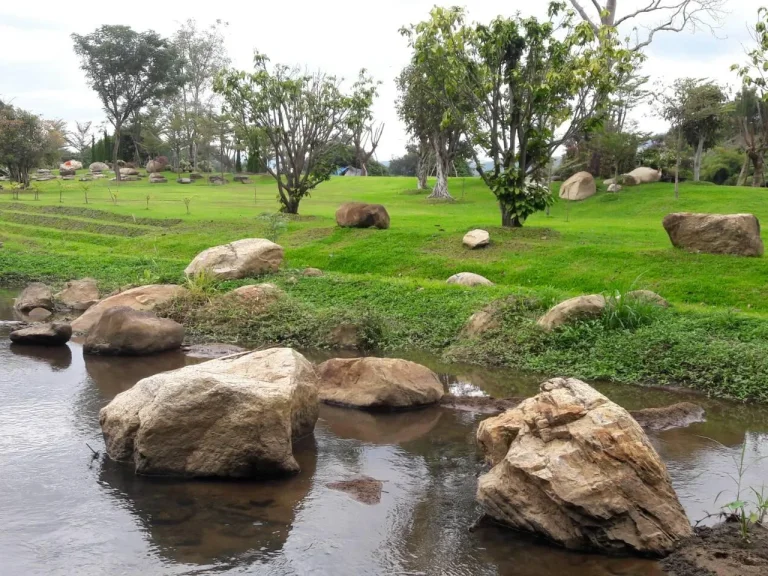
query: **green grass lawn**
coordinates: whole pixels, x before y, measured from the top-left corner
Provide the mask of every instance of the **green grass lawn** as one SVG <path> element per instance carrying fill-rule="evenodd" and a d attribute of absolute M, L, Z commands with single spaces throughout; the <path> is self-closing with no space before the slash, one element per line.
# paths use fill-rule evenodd
<path fill-rule="evenodd" d="M 455 203 L 429 203 L 411 178 L 336 178 L 321 185 L 301 203 L 300 217 L 291 219 L 277 241 L 286 248 L 283 271 L 270 279 L 283 287 L 291 299 L 264 317 L 218 308 L 219 318 L 175 310 L 193 336 L 259 344 L 277 342 L 298 346 L 327 345 L 323 335 L 339 319 L 363 325 L 371 346 L 387 349 L 423 348 L 457 360 L 503 365 L 543 373 L 641 383 L 691 386 L 719 396 L 768 401 L 768 263 L 767 259 L 691 254 L 673 248 L 660 222 L 667 213 L 681 211 L 726 213 L 749 212 L 768 222 L 767 190 L 683 184 L 677 201 L 670 184 L 645 185 L 614 194 L 602 192 L 580 203 L 555 202 L 550 214 L 537 214 L 521 229 L 502 229 L 494 197 L 478 178 L 454 179 L 449 182 Z M 37 183 L 38 199 L 28 190 L 15 200 L 9 190 L 0 191 L 0 283 L 42 280 L 56 284 L 75 277 L 95 276 L 106 291 L 129 284 L 183 281 L 183 269 L 198 251 L 241 238 L 270 236 L 267 214 L 277 212 L 276 188 L 271 177 L 255 176 L 253 184 L 208 185 L 205 181 L 179 186 L 170 173 L 168 184 L 91 182 L 86 192 L 79 181 Z M 611 329 L 598 322 L 585 323 L 547 335 L 536 329 L 535 320 L 552 302 L 574 295 L 624 289 L 632 285 L 657 291 L 674 305 L 632 331 Z M 341 230 L 335 225 L 334 210 L 345 200 L 383 203 L 391 215 L 391 230 Z M 507 301 L 500 327 L 479 339 L 467 340 L 460 331 L 469 316 L 493 300 Z M 476 289 L 447 286 L 444 279 L 462 270 L 478 273 L 497 283 L 497 287 Z M 486 249 L 470 252 L 460 243 L 464 234 L 477 226 L 491 231 L 492 244 Z M 305 278 L 296 272 L 309 265 L 329 272 L 323 278 Z M 220 284 L 219 292 L 248 281 Z M 526 297 L 523 305 L 508 296 Z"/>
<path fill-rule="evenodd" d="M 657 291 L 672 302 L 699 307 L 735 308 L 768 314 L 768 260 L 692 254 L 673 249 L 660 223 L 665 215 L 674 211 L 749 212 L 768 220 L 768 191 L 683 183 L 680 200 L 675 200 L 670 184 L 656 184 L 629 189 L 619 194 L 601 193 L 581 203 L 557 202 L 549 215 L 537 214 L 520 230 L 502 230 L 494 198 L 479 179 L 453 179 L 450 184 L 456 203 L 428 203 L 424 194 L 413 194 L 414 178 L 337 178 L 323 184 L 301 204 L 301 218 L 292 222 L 278 240 L 286 249 L 286 265 L 290 268 L 309 266 L 347 274 L 370 274 L 387 278 L 403 277 L 441 281 L 459 271 L 474 271 L 501 285 L 552 290 L 563 295 L 598 292 L 633 283 Z M 104 181 L 89 182 L 88 205 L 79 182 L 40 182 L 39 201 L 28 191 L 14 202 L 9 191 L 0 191 L 0 240 L 6 244 L 0 259 L 0 274 L 61 277 L 87 271 L 119 284 L 156 269 L 159 275 L 178 277 L 188 261 L 204 248 L 245 237 L 264 236 L 267 226 L 257 216 L 277 210 L 275 185 L 269 177 L 255 177 L 254 185 L 231 184 L 217 188 L 201 181 L 193 185 L 124 183 L 118 188 Z M 393 222 L 390 230 L 343 230 L 335 227 L 334 214 L 340 202 L 356 200 L 385 204 Z M 471 252 L 461 246 L 462 234 L 476 226 L 490 230 L 493 244 L 486 250 Z M 184 198 L 192 198 L 187 215 Z M 108 186 L 118 195 L 112 202 Z"/>

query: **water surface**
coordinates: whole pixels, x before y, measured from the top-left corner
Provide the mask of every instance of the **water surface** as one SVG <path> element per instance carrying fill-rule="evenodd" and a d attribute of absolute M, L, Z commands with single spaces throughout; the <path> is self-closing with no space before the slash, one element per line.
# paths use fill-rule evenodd
<path fill-rule="evenodd" d="M 384 574 L 565 576 L 659 576 L 662 572 L 654 561 L 570 553 L 534 543 L 514 533 L 493 526 L 467 531 L 479 514 L 473 499 L 477 476 L 482 470 L 473 441 L 477 422 L 486 417 L 440 408 L 386 416 L 322 406 L 315 434 L 295 447 L 302 473 L 290 479 L 268 482 L 185 482 L 136 477 L 130 467 L 104 459 L 98 409 L 143 377 L 198 361 L 178 353 L 142 359 L 84 358 L 78 342 L 58 349 L 12 347 L 7 340 L 7 329 L 0 325 L 0 392 L 3 402 L 0 430 L 0 563 L 1 575 L 155 575 L 197 574 L 342 575 Z M 667 464 L 682 503 L 693 521 L 715 510 L 715 495 L 732 486 L 733 461 L 746 443 L 748 460 L 768 456 L 768 411 L 672 393 L 598 384 L 602 391 L 627 408 L 659 406 L 686 399 L 704 403 L 709 413 L 708 423 L 652 435 L 652 440 Z M 448 389 L 465 393 L 520 396 L 534 394 L 538 380 L 469 366 L 443 366 L 423 356 L 420 360 L 438 370 Z M 384 482 L 381 503 L 372 506 L 357 502 L 344 493 L 327 488 L 327 483 L 367 475 Z M 768 477 L 768 459 L 749 469 L 744 484 L 757 485 Z M 11 309 L 0 293 L 0 319 L 10 317 Z"/>

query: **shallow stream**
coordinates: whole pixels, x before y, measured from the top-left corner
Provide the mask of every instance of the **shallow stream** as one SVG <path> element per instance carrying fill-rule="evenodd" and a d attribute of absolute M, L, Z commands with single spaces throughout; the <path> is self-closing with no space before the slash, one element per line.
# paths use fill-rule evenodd
<path fill-rule="evenodd" d="M 85 358 L 78 342 L 59 349 L 10 346 L 6 321 L 13 318 L 9 291 L 0 294 L 0 575 L 156 575 L 201 574 L 348 575 L 387 574 L 565 576 L 655 576 L 663 574 L 655 561 L 630 558 L 608 558 L 556 550 L 495 526 L 468 531 L 479 514 L 473 499 L 477 476 L 482 470 L 473 441 L 476 425 L 486 416 L 440 408 L 400 414 L 372 414 L 323 406 L 314 435 L 295 448 L 302 472 L 292 479 L 269 482 L 179 482 L 135 476 L 131 467 L 106 460 L 98 420 L 99 408 L 143 377 L 198 361 L 178 353 L 138 359 Z M 726 494 L 715 504 L 718 493 L 735 488 L 731 477 L 745 443 L 747 462 L 755 462 L 744 477 L 744 487 L 768 484 L 768 409 L 708 400 L 688 394 L 596 383 L 596 387 L 627 409 L 661 406 L 685 400 L 702 403 L 708 411 L 707 423 L 650 435 L 668 468 L 682 503 L 693 522 L 714 511 L 733 494 Z M 452 393 L 521 396 L 534 394 L 540 379 L 523 378 L 508 371 L 440 364 L 429 358 L 411 357 L 437 370 Z M 325 485 L 362 475 L 383 481 L 383 493 L 379 504 L 367 505 Z"/>

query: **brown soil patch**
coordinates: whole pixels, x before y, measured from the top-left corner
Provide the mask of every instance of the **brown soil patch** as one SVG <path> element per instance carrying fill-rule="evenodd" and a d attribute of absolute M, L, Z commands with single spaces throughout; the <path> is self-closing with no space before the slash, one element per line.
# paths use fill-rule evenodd
<path fill-rule="evenodd" d="M 659 431 L 686 427 L 693 424 L 706 421 L 705 410 L 699 405 L 687 402 L 683 402 L 665 407 L 657 408 L 651 408 L 630 412 L 633 418 L 646 430 Z"/>
<path fill-rule="evenodd" d="M 348 494 L 354 499 L 362 503 L 370 505 L 379 504 L 381 497 L 383 482 L 369 477 L 364 476 L 356 479 L 325 484 L 329 488 L 344 492 Z"/>
<path fill-rule="evenodd" d="M 525 399 L 521 398 L 509 398 L 497 399 L 490 397 L 482 397 L 454 396 L 446 393 L 441 400 L 440 404 L 445 407 L 457 410 L 471 412 L 486 414 L 498 414 L 515 407 Z"/>
<path fill-rule="evenodd" d="M 728 522 L 712 528 L 700 527 L 695 530 L 695 535 L 689 539 L 674 553 L 662 562 L 662 567 L 669 576 L 766 576 L 768 572 L 768 528 L 756 526 L 751 530 L 749 543 L 742 540 L 737 523 Z"/>

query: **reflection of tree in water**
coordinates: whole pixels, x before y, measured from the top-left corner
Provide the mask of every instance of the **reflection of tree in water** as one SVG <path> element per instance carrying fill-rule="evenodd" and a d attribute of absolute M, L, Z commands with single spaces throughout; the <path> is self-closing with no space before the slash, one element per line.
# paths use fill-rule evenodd
<path fill-rule="evenodd" d="M 99 482 L 121 506 L 125 505 L 140 521 L 152 545 L 166 558 L 174 562 L 196 564 L 224 563 L 238 566 L 267 559 L 281 550 L 287 539 L 298 507 L 309 492 L 317 463 L 317 448 L 314 438 L 310 436 L 296 444 L 294 451 L 301 468 L 300 475 L 275 481 L 234 482 L 169 479 L 135 476 L 132 465 L 103 461 Z"/>

